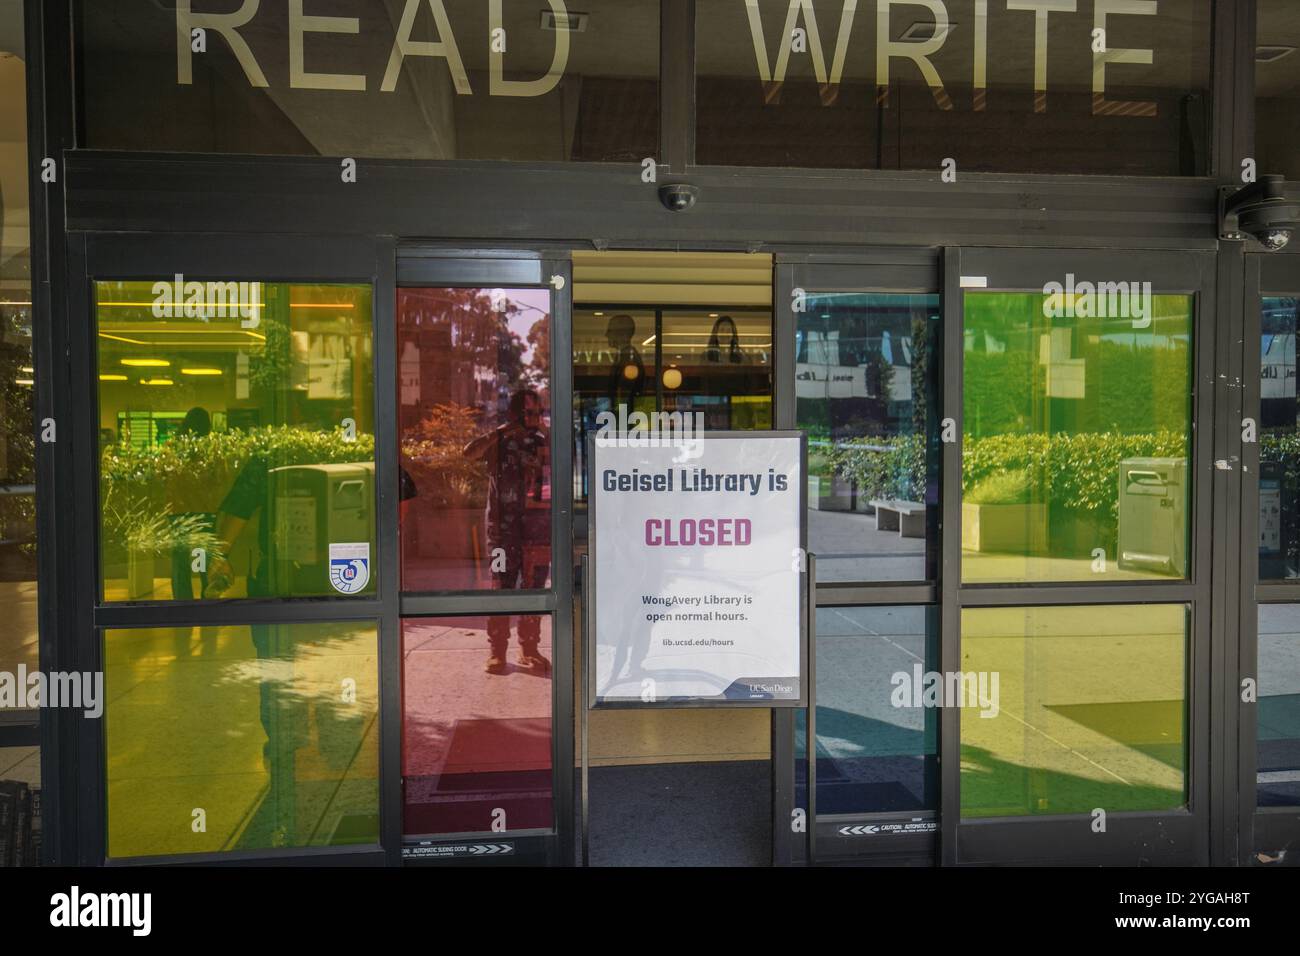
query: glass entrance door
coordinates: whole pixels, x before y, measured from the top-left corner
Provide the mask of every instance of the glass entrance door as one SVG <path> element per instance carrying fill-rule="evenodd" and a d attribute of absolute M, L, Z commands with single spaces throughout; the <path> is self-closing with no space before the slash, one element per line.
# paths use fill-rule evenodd
<path fill-rule="evenodd" d="M 571 644 L 555 637 L 571 633 L 567 596 L 571 583 L 568 363 L 554 368 L 552 356 L 568 356 L 568 263 L 541 259 L 426 257 L 399 258 L 395 344 L 400 515 L 403 855 L 408 861 L 502 856 L 564 863 L 572 854 Z"/>
<path fill-rule="evenodd" d="M 962 249 L 936 255 L 895 251 L 856 263 L 793 262 L 778 271 L 779 301 L 794 303 L 777 338 L 793 349 L 778 376 L 778 423 L 809 431 L 810 545 L 816 564 L 816 708 L 777 731 L 778 755 L 788 746 L 793 787 L 775 813 L 778 863 L 871 856 L 943 863 L 1033 861 L 1060 857 L 1062 840 L 1074 859 L 1137 864 L 1157 831 L 1178 860 L 1208 860 L 1209 655 L 1211 644 L 1209 528 L 1212 438 L 1196 424 L 1209 421 L 1213 280 L 1212 257 L 1155 253 L 1113 254 Z"/>
<path fill-rule="evenodd" d="M 777 763 L 787 762 L 794 790 L 781 792 L 775 812 L 776 861 L 839 860 L 867 855 L 932 862 L 936 855 L 939 805 L 938 712 L 900 694 L 900 681 L 912 682 L 938 667 L 941 619 L 936 601 L 939 560 L 943 326 L 940 263 L 935 251 L 893 251 L 855 261 L 791 261 L 777 265 L 778 339 L 785 350 L 778 385 L 778 427 L 799 427 L 808 435 L 808 549 L 816 580 L 813 636 L 815 708 L 791 717 L 779 711 L 774 716 Z"/>
<path fill-rule="evenodd" d="M 1240 662 L 1231 702 L 1240 716 L 1239 851 L 1241 864 L 1270 864 L 1282 861 L 1300 810 L 1300 518 L 1295 510 L 1300 491 L 1295 459 L 1300 426 L 1300 408 L 1297 404 L 1295 340 L 1300 327 L 1300 258 L 1294 255 L 1248 255 L 1246 275 L 1244 378 L 1246 382 L 1242 453 L 1243 461 Z"/>
<path fill-rule="evenodd" d="M 1174 858 L 1205 863 L 1208 857 L 1209 650 L 1211 646 L 1209 528 L 1211 435 L 1196 424 L 1211 421 L 1205 364 L 1211 360 L 1212 258 L 1193 255 L 959 251 L 949 258 L 949 367 L 961 370 L 946 383 L 954 440 L 945 446 L 945 527 L 954 530 L 944 541 L 944 677 L 956 698 L 944 701 L 943 855 L 945 863 L 1047 859 L 1069 846 L 1072 859 L 1139 863 L 1156 831 Z"/>

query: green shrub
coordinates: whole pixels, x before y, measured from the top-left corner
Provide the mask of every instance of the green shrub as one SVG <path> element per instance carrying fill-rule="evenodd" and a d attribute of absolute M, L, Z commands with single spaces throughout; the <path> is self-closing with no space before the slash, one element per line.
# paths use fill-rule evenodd
<path fill-rule="evenodd" d="M 852 481 L 857 487 L 859 496 L 870 498 L 897 498 L 924 502 L 926 490 L 926 448 L 924 435 L 915 434 L 906 436 L 857 438 L 838 443 L 826 455 L 827 462 L 836 474 Z"/>
<path fill-rule="evenodd" d="M 989 476 L 963 494 L 963 501 L 973 504 L 989 505 L 998 504 L 1027 504 L 1033 497 L 1034 486 L 1029 469 L 1016 469 Z"/>
<path fill-rule="evenodd" d="M 306 464 L 342 463 L 374 460 L 374 435 L 358 433 L 354 441 L 345 441 L 341 430 L 323 431 L 295 426 L 269 426 L 247 430 L 235 429 L 203 435 L 179 435 L 160 445 L 140 448 L 123 442 L 106 448 L 101 457 L 100 486 L 105 546 L 130 542 L 148 550 L 165 547 L 165 543 L 146 547 L 144 543 L 178 533 L 193 541 L 196 531 L 163 521 L 163 516 L 195 512 L 215 512 L 242 468 L 253 458 L 264 455 L 271 467 Z"/>
<path fill-rule="evenodd" d="M 963 499 L 969 501 L 992 495 L 1006 495 L 1017 482 L 1039 490 L 1037 499 L 1050 504 L 1054 510 L 1073 515 L 1103 528 L 1118 525 L 1118 478 L 1121 460 L 1137 457 L 1188 458 L 1188 436 L 1176 430 L 1162 430 L 1152 433 L 1006 434 L 964 439 L 962 463 Z M 927 473 L 925 440 L 923 434 L 898 437 L 866 437 L 840 442 L 827 456 L 836 473 L 856 483 L 859 495 L 924 500 Z M 1300 436 L 1283 435 L 1271 443 L 1265 435 L 1265 456 L 1287 462 L 1288 480 L 1300 488 Z M 977 490 L 992 478 L 1003 483 Z M 1020 473 L 1024 478 L 1006 478 L 1007 473 Z"/>

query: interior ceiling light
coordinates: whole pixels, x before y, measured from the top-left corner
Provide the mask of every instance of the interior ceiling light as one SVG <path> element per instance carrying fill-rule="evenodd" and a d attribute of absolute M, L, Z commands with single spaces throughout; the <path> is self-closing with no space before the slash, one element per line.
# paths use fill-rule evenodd
<path fill-rule="evenodd" d="M 899 39 L 911 41 L 923 41 L 935 38 L 937 22 L 933 21 L 918 21 L 913 23 L 901 33 Z M 958 24 L 954 21 L 950 21 L 943 35 L 945 39 L 955 28 Z"/>
<path fill-rule="evenodd" d="M 584 12 L 569 12 L 557 15 L 554 10 L 541 10 L 540 17 L 540 26 L 542 30 L 550 31 L 585 32 L 588 24 L 589 14 Z"/>
<path fill-rule="evenodd" d="M 170 361 L 162 359 L 142 358 L 125 358 L 120 360 L 120 364 L 132 367 L 170 367 Z"/>
<path fill-rule="evenodd" d="M 181 373 L 185 375 L 198 376 L 219 376 L 224 374 L 222 369 L 216 368 L 197 367 L 195 368 L 181 368 Z"/>
<path fill-rule="evenodd" d="M 1257 46 L 1255 52 L 1255 59 L 1257 63 L 1271 63 L 1282 59 L 1289 55 L 1295 51 L 1295 47 L 1289 46 L 1271 45 L 1269 46 Z"/>
<path fill-rule="evenodd" d="M 110 373 L 99 374 L 99 381 L 127 381 L 128 377 L 126 375 Z"/>
<path fill-rule="evenodd" d="M 170 386 L 174 384 L 171 379 L 163 378 L 141 380 L 141 385 L 158 386 Z"/>

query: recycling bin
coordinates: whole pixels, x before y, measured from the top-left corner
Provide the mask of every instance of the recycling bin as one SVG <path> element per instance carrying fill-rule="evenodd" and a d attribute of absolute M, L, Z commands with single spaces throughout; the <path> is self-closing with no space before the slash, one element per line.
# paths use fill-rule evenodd
<path fill-rule="evenodd" d="M 372 594 L 375 589 L 372 547 L 375 536 L 374 507 L 374 463 L 365 462 L 287 466 L 270 469 L 268 512 L 270 524 L 269 582 L 272 594 L 283 596 Z"/>
<path fill-rule="evenodd" d="M 1131 458 L 1121 460 L 1119 474 L 1118 564 L 1121 569 L 1151 572 L 1180 578 L 1187 576 L 1188 499 L 1187 460 L 1182 458 Z"/>

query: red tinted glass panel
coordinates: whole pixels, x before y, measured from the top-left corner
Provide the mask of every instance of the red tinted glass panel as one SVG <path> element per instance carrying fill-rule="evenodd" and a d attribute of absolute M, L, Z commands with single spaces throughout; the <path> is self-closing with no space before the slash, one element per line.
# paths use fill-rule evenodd
<path fill-rule="evenodd" d="M 512 829 L 552 828 L 552 636 L 549 616 L 491 616 L 403 620 L 403 759 L 404 833 L 413 836 Z"/>
<path fill-rule="evenodd" d="M 548 289 L 452 288 L 405 288 L 398 291 L 399 424 L 401 447 L 401 500 L 402 587 L 408 591 L 545 588 L 550 585 L 551 499 L 549 380 L 550 297 Z"/>

